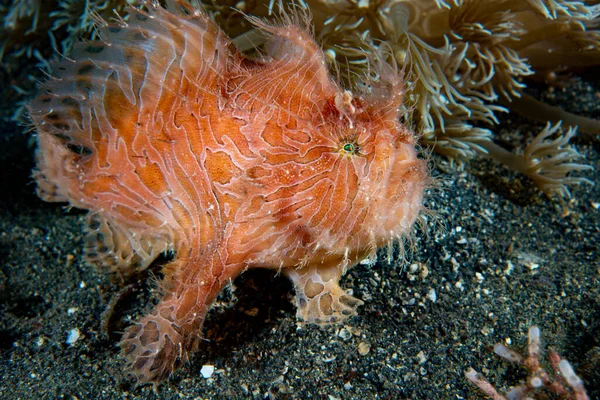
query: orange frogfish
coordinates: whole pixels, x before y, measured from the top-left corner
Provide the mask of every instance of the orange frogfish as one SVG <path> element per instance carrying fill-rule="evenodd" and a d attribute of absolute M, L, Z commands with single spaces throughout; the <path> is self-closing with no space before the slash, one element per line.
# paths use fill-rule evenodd
<path fill-rule="evenodd" d="M 330 74 L 324 54 L 311 35 L 306 11 L 284 12 L 277 25 L 251 19 L 266 40 L 257 56 L 246 57 L 207 15 L 180 0 L 174 0 L 164 8 L 155 1 L 144 1 L 140 8 L 129 7 L 129 20 L 111 23 L 96 21 L 101 40 L 77 43 L 69 57 L 53 65 L 53 77 L 41 85 L 40 93 L 28 106 L 37 134 L 37 167 L 34 173 L 39 197 L 50 202 L 67 202 L 72 206 L 89 210 L 84 253 L 86 261 L 126 278 L 136 276 L 163 253 L 174 255 L 162 268 L 161 301 L 124 332 L 120 345 L 122 354 L 139 382 L 159 383 L 169 377 L 197 349 L 208 309 L 225 286 L 248 268 L 266 268 L 279 271 L 293 281 L 298 318 L 317 324 L 337 323 L 352 315 L 361 302 L 339 286 L 339 278 L 352 266 L 375 254 L 376 249 L 408 234 L 420 211 L 428 176 L 426 163 L 417 157 L 415 134 L 398 122 L 403 90 L 402 78 L 393 64 L 373 58 L 371 74 L 353 91 L 345 90 Z"/>

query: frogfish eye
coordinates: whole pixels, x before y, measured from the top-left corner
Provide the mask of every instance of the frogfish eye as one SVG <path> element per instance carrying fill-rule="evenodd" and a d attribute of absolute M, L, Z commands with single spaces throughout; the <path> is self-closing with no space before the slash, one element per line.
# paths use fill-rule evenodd
<path fill-rule="evenodd" d="M 342 147 L 341 152 L 348 155 L 354 155 L 358 154 L 359 150 L 359 147 L 357 143 L 353 142 L 346 142 Z"/>

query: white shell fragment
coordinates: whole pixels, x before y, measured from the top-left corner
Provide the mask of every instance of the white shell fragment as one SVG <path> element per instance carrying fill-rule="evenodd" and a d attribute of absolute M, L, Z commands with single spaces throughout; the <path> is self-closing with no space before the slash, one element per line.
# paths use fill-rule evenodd
<path fill-rule="evenodd" d="M 202 376 L 206 379 L 210 378 L 213 374 L 215 369 L 213 365 L 203 365 L 200 372 Z"/>
<path fill-rule="evenodd" d="M 66 340 L 66 344 L 71 345 L 72 345 L 78 341 L 80 339 L 81 335 L 79 329 L 75 328 L 71 330 L 70 329 L 68 336 Z"/>

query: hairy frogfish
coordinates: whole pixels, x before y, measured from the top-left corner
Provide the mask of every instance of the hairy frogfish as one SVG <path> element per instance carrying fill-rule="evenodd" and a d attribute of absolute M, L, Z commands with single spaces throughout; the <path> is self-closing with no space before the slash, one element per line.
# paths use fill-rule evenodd
<path fill-rule="evenodd" d="M 140 382 L 159 383 L 167 378 L 197 350 L 207 312 L 217 295 L 236 277 L 250 268 L 267 268 L 281 272 L 293 282 L 298 318 L 316 324 L 337 323 L 353 315 L 362 302 L 340 287 L 339 278 L 351 267 L 374 254 L 378 248 L 406 235 L 421 212 L 428 173 L 426 163 L 417 157 L 415 134 L 399 122 L 404 83 L 394 64 L 372 58 L 371 73 L 354 90 L 346 90 L 331 74 L 324 54 L 310 33 L 308 11 L 284 11 L 276 24 L 250 18 L 264 38 L 264 45 L 251 56 L 244 55 L 207 15 L 180 0 L 161 5 L 156 1 L 144 1 L 140 8 L 129 7 L 127 21 L 96 21 L 100 40 L 77 43 L 69 56 L 54 64 L 51 78 L 41 85 L 39 94 L 29 105 L 31 119 L 37 131 L 36 178 L 38 195 L 47 202 L 68 202 L 71 206 L 89 210 L 84 256 L 89 263 L 126 278 L 136 277 L 163 253 L 173 255 L 162 267 L 161 298 L 154 308 L 125 330 L 119 347 L 130 368 Z"/>

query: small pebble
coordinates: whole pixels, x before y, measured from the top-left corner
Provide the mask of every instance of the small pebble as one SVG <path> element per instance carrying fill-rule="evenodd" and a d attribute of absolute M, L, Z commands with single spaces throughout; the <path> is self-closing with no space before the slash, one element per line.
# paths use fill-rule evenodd
<path fill-rule="evenodd" d="M 338 336 L 341 338 L 345 340 L 347 340 L 351 338 L 352 336 L 351 332 L 344 328 L 343 328 L 339 331 Z"/>
<path fill-rule="evenodd" d="M 248 310 L 245 310 L 244 313 L 249 316 L 254 316 L 258 315 L 259 309 L 260 308 L 255 307 Z"/>
<path fill-rule="evenodd" d="M 364 342 L 361 342 L 358 346 L 358 350 L 359 354 L 363 356 L 368 354 L 370 350 L 370 345 Z"/>
<path fill-rule="evenodd" d="M 215 369 L 213 365 L 203 365 L 200 372 L 201 372 L 201 375 L 206 379 L 210 378 L 213 374 Z"/>
<path fill-rule="evenodd" d="M 421 351 L 417 354 L 418 364 L 422 364 L 426 362 L 427 360 L 427 358 L 424 352 L 422 351 Z"/>
<path fill-rule="evenodd" d="M 69 334 L 66 340 L 66 344 L 71 345 L 72 345 L 77 342 L 80 338 L 80 333 L 79 329 L 76 328 L 69 331 Z"/>
<path fill-rule="evenodd" d="M 475 276 L 476 280 L 480 283 L 484 281 L 485 279 L 483 275 L 481 273 L 477 272 L 476 271 Z"/>
<path fill-rule="evenodd" d="M 432 288 L 428 291 L 427 296 L 427 297 L 430 301 L 435 303 L 437 299 L 437 295 L 435 289 Z"/>

